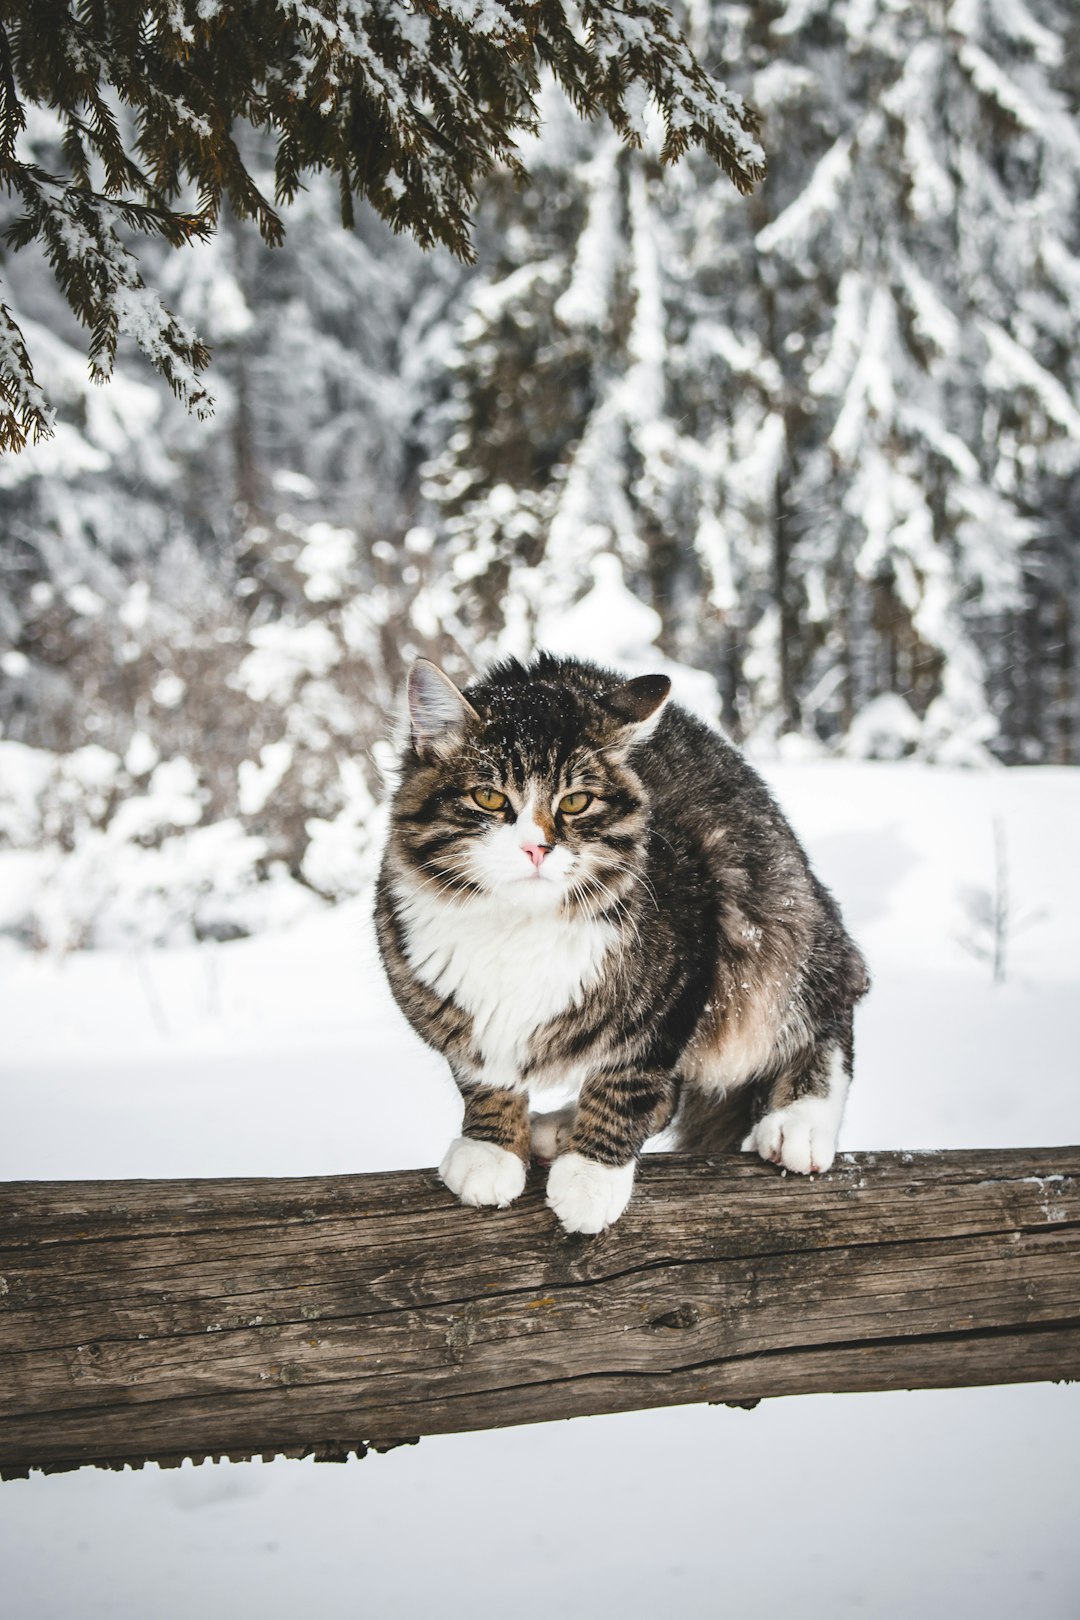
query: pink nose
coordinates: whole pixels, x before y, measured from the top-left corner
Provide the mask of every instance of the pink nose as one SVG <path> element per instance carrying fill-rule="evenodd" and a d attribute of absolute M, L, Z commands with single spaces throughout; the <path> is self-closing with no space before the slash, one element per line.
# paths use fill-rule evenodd
<path fill-rule="evenodd" d="M 551 846 L 540 844 L 523 844 L 522 848 L 538 870 L 544 858 L 550 851 Z"/>

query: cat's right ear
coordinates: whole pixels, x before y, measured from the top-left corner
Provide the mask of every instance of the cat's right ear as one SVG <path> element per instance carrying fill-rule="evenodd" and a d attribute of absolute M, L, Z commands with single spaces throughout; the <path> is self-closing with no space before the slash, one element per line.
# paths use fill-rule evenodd
<path fill-rule="evenodd" d="M 451 680 L 437 665 L 423 658 L 417 658 L 409 671 L 407 691 L 412 743 L 420 758 L 426 759 L 452 751 L 469 721 L 479 723 L 479 716 Z"/>

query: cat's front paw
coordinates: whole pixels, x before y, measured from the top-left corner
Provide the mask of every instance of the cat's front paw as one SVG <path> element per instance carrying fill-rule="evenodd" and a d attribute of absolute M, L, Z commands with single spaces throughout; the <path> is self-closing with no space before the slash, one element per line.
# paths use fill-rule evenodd
<path fill-rule="evenodd" d="M 568 1151 L 556 1158 L 549 1171 L 546 1200 L 567 1232 L 595 1234 L 609 1226 L 621 1215 L 630 1199 L 635 1171 L 635 1161 L 620 1167 L 611 1167 L 590 1160 L 576 1152 Z"/>
<path fill-rule="evenodd" d="M 838 1110 L 832 1098 L 807 1096 L 768 1113 L 758 1122 L 742 1144 L 743 1151 L 756 1151 L 763 1159 L 795 1172 L 806 1174 L 828 1171 L 834 1161 L 839 1123 Z"/>
<path fill-rule="evenodd" d="M 439 1174 L 445 1185 L 466 1205 L 506 1207 L 520 1195 L 524 1188 L 526 1176 L 526 1165 L 517 1155 L 493 1143 L 461 1137 L 452 1143 L 439 1167 Z"/>

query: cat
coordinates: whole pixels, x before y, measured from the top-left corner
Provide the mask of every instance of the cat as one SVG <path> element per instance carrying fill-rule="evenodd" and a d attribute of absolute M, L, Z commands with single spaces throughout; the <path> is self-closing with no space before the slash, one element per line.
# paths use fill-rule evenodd
<path fill-rule="evenodd" d="M 439 1166 L 442 1181 L 466 1204 L 505 1207 L 523 1191 L 530 1157 L 549 1162 L 546 1200 L 568 1233 L 598 1233 L 619 1218 L 630 1199 L 638 1155 L 647 1140 L 671 1124 L 680 1149 L 706 1153 L 743 1149 L 794 1172 L 824 1171 L 831 1165 L 852 1070 L 852 1007 L 870 984 L 863 960 L 765 783 L 733 745 L 673 701 L 666 675 L 627 677 L 582 661 L 540 653 L 528 664 L 509 658 L 460 691 L 433 662 L 416 659 L 408 677 L 409 726 L 376 895 L 376 931 L 391 990 L 412 1027 L 446 1058 L 464 1098 L 464 1126 Z M 577 1090 L 576 1106 L 529 1119 L 528 1097 L 549 1086 Z"/>

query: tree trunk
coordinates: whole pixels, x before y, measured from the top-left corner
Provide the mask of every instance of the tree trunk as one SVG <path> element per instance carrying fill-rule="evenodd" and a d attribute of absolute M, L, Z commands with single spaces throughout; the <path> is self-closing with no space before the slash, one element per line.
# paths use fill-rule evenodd
<path fill-rule="evenodd" d="M 954 1386 L 1080 1377 L 1080 1148 L 843 1156 L 829 1174 L 803 1180 L 746 1157 L 647 1156 L 627 1214 L 600 1238 L 567 1237 L 545 1205 L 538 1172 L 517 1205 L 502 1211 L 462 1208 L 429 1171 L 292 1180 L 18 1183 L 0 1187 L 0 1470 L 6 1478 L 42 1469 L 284 1453 L 335 1458 L 427 1435 L 688 1402 L 745 1402 L 788 1393 Z"/>

